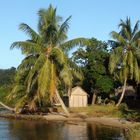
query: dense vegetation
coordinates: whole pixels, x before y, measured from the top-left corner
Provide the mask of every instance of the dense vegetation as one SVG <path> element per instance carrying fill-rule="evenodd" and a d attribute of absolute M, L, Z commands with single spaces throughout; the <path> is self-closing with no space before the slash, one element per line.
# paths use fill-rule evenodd
<path fill-rule="evenodd" d="M 0 87 L 4 86 L 8 86 L 8 85 L 13 83 L 16 70 L 17 69 L 13 67 L 9 69 L 0 69 Z"/>
<path fill-rule="evenodd" d="M 100 41 L 94 38 L 93 38 L 91 39 L 90 40 L 90 44 L 87 46 L 79 48 L 73 55 L 73 59 L 75 63 L 79 65 L 83 72 L 84 78 L 82 84 L 82 86 L 92 98 L 93 95 L 92 104 L 95 104 L 97 94 L 104 98 L 109 96 L 109 94 L 113 88 L 113 81 L 109 73 L 108 69 L 109 55 L 107 43 Z M 91 98 L 90 99 L 89 103 L 91 103 Z"/>
<path fill-rule="evenodd" d="M 56 14 L 56 9 L 50 5 L 48 9 L 40 9 L 38 13 L 39 18 L 38 23 L 38 33 L 34 30 L 28 25 L 24 23 L 20 24 L 20 29 L 28 35 L 29 39 L 25 41 L 20 41 L 14 42 L 11 46 L 11 48 L 19 48 L 25 56 L 24 60 L 22 62 L 19 66 L 17 70 L 14 87 L 9 97 L 11 100 L 18 99 L 18 101 L 16 104 L 16 109 L 22 108 L 26 104 L 28 104 L 30 110 L 35 110 L 40 107 L 45 106 L 49 104 L 54 104 L 56 98 L 58 99 L 64 110 L 68 114 L 67 110 L 63 103 L 59 94 L 58 88 L 64 85 L 66 89 L 72 88 L 72 83 L 74 78 L 80 79 L 81 77 L 80 71 L 78 69 L 75 64 L 73 64 L 67 56 L 66 52 L 71 49 L 77 45 L 84 45 L 88 44 L 88 40 L 85 38 L 77 38 L 72 40 L 66 41 L 67 37 L 67 32 L 69 27 L 68 23 L 71 17 L 69 17 L 62 23 L 62 17 Z"/>
<path fill-rule="evenodd" d="M 0 101 L 4 101 L 5 102 L 6 101 L 6 97 L 10 92 L 12 89 L 12 85 L 14 81 L 14 78 L 16 71 L 17 70 L 13 67 L 9 69 L 0 69 Z"/>
<path fill-rule="evenodd" d="M 0 100 L 5 102 L 6 96 L 9 101 L 14 101 L 15 110 L 17 111 L 21 110 L 27 106 L 29 111 L 36 111 L 41 108 L 55 105 L 58 100 L 67 115 L 69 115 L 68 111 L 63 102 L 60 95 L 65 94 L 70 94 L 71 90 L 74 86 L 80 85 L 89 95 L 89 104 L 110 104 L 119 106 L 121 102 L 125 102 L 124 98 L 125 94 L 126 86 L 132 85 L 136 91 L 138 91 L 140 80 L 140 37 L 139 22 L 138 20 L 132 29 L 130 17 L 125 20 L 121 20 L 119 26 L 119 32 L 112 31 L 111 34 L 112 39 L 107 42 L 101 41 L 95 38 L 76 38 L 71 40 L 67 40 L 67 32 L 69 28 L 69 21 L 72 17 L 68 17 L 64 22 L 56 12 L 58 11 L 51 4 L 48 9 L 40 9 L 38 12 L 38 25 L 37 23 L 38 30 L 36 31 L 27 24 L 25 23 L 20 24 L 20 28 L 24 33 L 28 35 L 29 39 L 24 41 L 17 41 L 11 44 L 11 49 L 17 48 L 21 50 L 22 53 L 25 57 L 17 69 L 13 68 L 6 70 L 0 70 Z M 115 91 L 120 85 L 122 88 L 122 93 L 119 100 L 116 98 Z M 70 58 L 68 52 L 77 46 L 77 48 Z"/>

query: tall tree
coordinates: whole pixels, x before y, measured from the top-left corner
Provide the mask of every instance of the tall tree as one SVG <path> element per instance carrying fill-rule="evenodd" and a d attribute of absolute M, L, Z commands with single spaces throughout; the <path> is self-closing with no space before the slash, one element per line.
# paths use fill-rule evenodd
<path fill-rule="evenodd" d="M 98 93 L 107 93 L 113 88 L 113 84 L 112 80 L 109 75 L 108 68 L 108 62 L 109 54 L 107 50 L 107 43 L 100 41 L 94 38 L 93 37 L 90 41 L 90 44 L 84 48 L 79 48 L 74 54 L 73 58 L 74 60 L 82 69 L 84 77 L 83 84 L 82 84 L 84 89 L 90 94 L 90 96 L 91 98 L 93 94 L 92 104 L 94 104 L 96 100 L 97 94 Z"/>
<path fill-rule="evenodd" d="M 111 32 L 111 35 L 113 39 L 111 42 L 112 42 L 112 46 L 113 48 L 111 52 L 110 58 L 109 69 L 111 74 L 115 74 L 113 75 L 118 78 L 123 84 L 123 88 L 121 96 L 116 106 L 119 106 L 122 101 L 123 98 L 125 93 L 125 90 L 128 79 L 134 79 L 138 84 L 140 81 L 140 62 L 139 64 L 140 56 L 140 34 L 139 25 L 139 21 L 137 21 L 133 29 L 132 27 L 130 18 L 127 17 L 125 21 L 121 20 L 119 25 L 120 31 L 121 32 L 114 32 L 116 31 Z"/>
<path fill-rule="evenodd" d="M 20 29 L 26 33 L 29 37 L 31 38 L 25 41 L 19 41 L 15 42 L 11 45 L 11 49 L 15 48 L 19 48 L 25 56 L 25 58 L 19 66 L 17 71 L 16 82 L 15 86 L 9 98 L 20 98 L 16 106 L 18 108 L 22 106 L 27 102 L 31 109 L 35 108 L 37 104 L 40 105 L 45 104 L 48 102 L 53 102 L 55 96 L 57 97 L 63 108 L 66 114 L 68 115 L 68 111 L 62 101 L 58 92 L 58 86 L 65 83 L 65 86 L 70 87 L 72 86 L 72 82 L 74 77 L 80 78 L 80 73 L 73 66 L 66 54 L 66 52 L 77 45 L 84 45 L 88 43 L 88 39 L 82 38 L 77 38 L 72 40 L 66 41 L 67 37 L 67 32 L 69 27 L 68 23 L 71 17 L 67 18 L 63 23 L 62 18 L 56 14 L 56 8 L 54 8 L 50 5 L 48 9 L 40 9 L 38 13 L 39 17 L 38 26 L 38 33 L 34 30 L 28 25 L 24 23 L 20 24 Z"/>

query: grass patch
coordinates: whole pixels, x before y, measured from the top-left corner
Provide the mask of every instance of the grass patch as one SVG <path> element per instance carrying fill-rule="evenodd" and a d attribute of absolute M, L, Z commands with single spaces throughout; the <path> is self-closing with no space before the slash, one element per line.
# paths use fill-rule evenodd
<path fill-rule="evenodd" d="M 129 121 L 134 121 L 132 122 L 140 121 L 140 111 L 129 109 L 126 104 L 122 103 L 119 107 L 117 107 L 113 105 L 96 105 L 85 107 L 74 108 L 70 108 L 70 112 L 75 113 L 83 113 L 83 112 L 89 116 L 90 117 L 105 117 L 103 116 L 109 117 L 120 118 L 124 118 Z"/>
<path fill-rule="evenodd" d="M 75 113 L 81 113 L 83 112 L 87 114 L 88 116 L 93 117 L 101 117 L 105 116 L 112 117 L 121 117 L 121 113 L 115 106 L 111 105 L 95 105 L 91 106 L 85 107 L 74 108 L 70 108 L 70 112 Z"/>

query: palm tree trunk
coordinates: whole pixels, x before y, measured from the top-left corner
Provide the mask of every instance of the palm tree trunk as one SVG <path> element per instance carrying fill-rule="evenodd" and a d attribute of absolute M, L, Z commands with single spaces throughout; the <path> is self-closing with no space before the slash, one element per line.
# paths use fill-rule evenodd
<path fill-rule="evenodd" d="M 92 99 L 92 105 L 94 105 L 96 101 L 97 95 L 98 94 L 94 91 Z"/>
<path fill-rule="evenodd" d="M 69 113 L 66 107 L 59 94 L 57 88 L 56 91 L 56 95 L 64 111 L 67 116 L 69 116 Z"/>
<path fill-rule="evenodd" d="M 123 99 L 125 93 L 126 87 L 127 78 L 125 78 L 123 89 L 121 96 L 117 104 L 116 103 L 117 108 L 121 103 Z"/>
<path fill-rule="evenodd" d="M 13 112 L 15 112 L 15 108 L 12 108 L 4 104 L 5 103 L 0 102 L 0 105 L 7 109 L 8 110 L 9 110 Z"/>

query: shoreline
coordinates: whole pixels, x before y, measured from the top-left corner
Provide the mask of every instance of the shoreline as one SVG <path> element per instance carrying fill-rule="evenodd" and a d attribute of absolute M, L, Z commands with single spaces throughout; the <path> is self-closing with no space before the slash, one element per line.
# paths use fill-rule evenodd
<path fill-rule="evenodd" d="M 42 115 L 31 115 L 15 114 L 6 114 L 0 113 L 0 118 L 13 119 L 19 120 L 36 121 L 50 121 L 48 122 L 55 121 L 72 122 L 78 123 L 79 122 L 84 122 L 91 123 L 89 122 L 97 123 L 103 125 L 114 127 L 117 127 L 125 129 L 133 128 L 138 124 L 140 124 L 140 123 L 136 122 L 131 122 L 124 119 L 119 118 L 103 117 L 90 117 L 83 115 L 75 114 L 71 114 L 69 115 L 71 116 L 67 117 L 61 114 L 54 114 L 50 113 L 52 114 Z"/>

